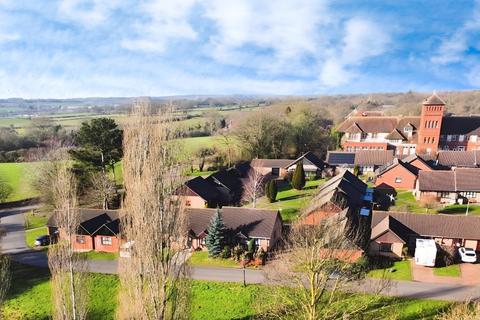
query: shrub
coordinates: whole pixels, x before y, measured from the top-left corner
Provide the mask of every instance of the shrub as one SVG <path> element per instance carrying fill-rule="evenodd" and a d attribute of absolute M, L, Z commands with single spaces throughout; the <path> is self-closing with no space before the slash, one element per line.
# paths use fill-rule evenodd
<path fill-rule="evenodd" d="M 277 187 L 276 182 L 275 180 L 271 180 L 266 184 L 265 189 L 265 194 L 271 203 L 276 201 L 276 198 L 278 191 Z"/>
<path fill-rule="evenodd" d="M 223 259 L 227 259 L 231 257 L 231 250 L 229 246 L 224 246 L 223 250 L 222 251 L 219 256 Z"/>
<path fill-rule="evenodd" d="M 240 245 L 236 245 L 232 250 L 233 258 L 237 261 L 239 261 L 242 256 L 244 252 L 244 250 Z"/>
<path fill-rule="evenodd" d="M 291 184 L 294 189 L 300 190 L 304 188 L 306 182 L 304 169 L 303 166 L 303 162 L 301 161 L 299 162 L 298 162 L 292 178 Z"/>

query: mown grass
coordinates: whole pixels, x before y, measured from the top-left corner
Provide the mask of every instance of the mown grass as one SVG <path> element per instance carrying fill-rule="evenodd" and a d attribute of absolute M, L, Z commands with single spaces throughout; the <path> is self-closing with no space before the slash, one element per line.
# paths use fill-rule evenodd
<path fill-rule="evenodd" d="M 47 214 L 35 213 L 32 210 L 25 215 L 25 230 L 32 229 L 43 227 L 46 225 L 48 218 Z"/>
<path fill-rule="evenodd" d="M 433 271 L 434 275 L 439 276 L 458 277 L 462 276 L 461 275 L 461 272 L 460 265 L 456 264 L 454 264 L 449 266 L 443 267 L 437 267 L 433 269 Z"/>
<path fill-rule="evenodd" d="M 84 256 L 86 259 L 91 260 L 114 260 L 118 259 L 119 255 L 118 253 L 102 252 L 92 251 L 87 252 L 79 253 L 79 255 Z"/>
<path fill-rule="evenodd" d="M 438 210 L 439 213 L 450 214 L 466 214 L 467 210 L 467 205 L 448 205 L 450 206 L 446 206 L 443 208 Z M 468 205 L 468 215 L 480 215 L 480 205 L 477 205 L 472 204 Z"/>
<path fill-rule="evenodd" d="M 12 187 L 13 191 L 6 202 L 22 200 L 38 196 L 38 193 L 33 189 L 32 184 L 35 175 L 35 170 L 39 164 L 38 162 L 25 162 L 21 163 L 0 163 L 0 178 L 6 182 Z"/>
<path fill-rule="evenodd" d="M 239 268 L 240 266 L 237 262 L 231 259 L 213 258 L 209 257 L 207 251 L 196 251 L 194 252 L 193 252 L 188 262 L 190 265 L 195 266 L 199 266 L 222 267 L 228 267 Z"/>
<path fill-rule="evenodd" d="M 239 283 L 225 283 L 205 281 L 192 281 L 189 319 L 252 319 L 261 311 L 265 311 L 266 305 L 272 301 L 268 299 L 270 291 L 270 286 L 254 285 L 249 285 L 245 287 Z M 12 285 L 3 308 L 3 318 L 8 319 L 43 320 L 51 318 L 51 295 L 48 269 L 30 267 L 14 263 L 12 267 Z M 405 320 L 422 319 L 432 319 L 441 312 L 447 309 L 451 304 L 446 302 L 431 300 L 403 298 L 382 297 L 379 301 L 367 308 L 363 313 L 363 319 L 401 319 Z M 116 309 L 118 305 L 117 298 L 119 283 L 117 275 L 89 274 L 86 286 L 89 291 L 88 314 L 87 319 L 114 319 Z M 369 295 L 351 294 L 346 294 L 341 304 L 347 306 L 355 305 L 360 306 L 371 299 Z"/>
<path fill-rule="evenodd" d="M 35 247 L 34 243 L 37 237 L 48 234 L 48 230 L 47 227 L 41 227 L 39 228 L 27 230 L 25 232 L 25 239 L 27 246 L 31 247 L 31 248 Z"/>
<path fill-rule="evenodd" d="M 388 279 L 397 280 L 412 280 L 412 275 L 411 264 L 409 260 L 404 260 L 398 261 L 393 262 L 393 266 L 382 269 L 378 269 L 372 270 L 368 273 L 368 276 L 374 278 L 382 278 L 384 277 Z"/>
<path fill-rule="evenodd" d="M 275 202 L 271 203 L 269 201 L 265 196 L 259 199 L 257 205 L 258 208 L 262 208 L 276 210 L 280 210 L 282 218 L 285 222 L 290 222 L 296 219 L 300 210 L 307 206 L 312 198 L 318 190 L 317 188 L 325 183 L 325 179 L 319 179 L 311 181 L 307 181 L 304 189 L 300 190 L 293 189 L 289 184 L 285 183 L 279 189 L 276 200 Z M 279 182 L 281 185 L 283 182 Z"/>

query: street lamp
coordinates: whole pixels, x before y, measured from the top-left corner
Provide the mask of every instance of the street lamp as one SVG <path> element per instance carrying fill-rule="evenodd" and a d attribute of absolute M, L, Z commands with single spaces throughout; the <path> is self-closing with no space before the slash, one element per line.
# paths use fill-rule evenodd
<path fill-rule="evenodd" d="M 469 207 L 469 200 L 467 197 L 467 203 L 466 214 L 468 217 Z"/>

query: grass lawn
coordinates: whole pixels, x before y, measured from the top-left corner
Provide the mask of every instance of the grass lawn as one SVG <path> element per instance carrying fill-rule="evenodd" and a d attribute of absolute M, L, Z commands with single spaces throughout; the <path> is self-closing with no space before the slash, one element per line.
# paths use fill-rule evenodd
<path fill-rule="evenodd" d="M 14 201 L 21 200 L 34 197 L 39 195 L 33 189 L 31 185 L 34 178 L 35 168 L 40 163 L 32 162 L 24 162 L 20 163 L 0 163 L 0 178 L 7 182 L 13 189 L 13 192 L 7 200 L 8 201 Z"/>
<path fill-rule="evenodd" d="M 270 203 L 266 197 L 263 197 L 258 200 L 257 207 L 276 210 L 280 210 L 281 215 L 283 220 L 287 222 L 296 219 L 298 215 L 298 212 L 309 204 L 312 197 L 317 191 L 317 187 L 325 183 L 325 179 L 317 179 L 319 180 L 307 181 L 304 190 L 296 190 L 287 184 L 279 188 L 276 202 Z"/>
<path fill-rule="evenodd" d="M 84 256 L 89 260 L 114 260 L 118 259 L 119 255 L 118 253 L 100 252 L 95 251 L 91 251 L 89 252 L 80 253 L 78 254 Z"/>
<path fill-rule="evenodd" d="M 239 268 L 240 264 L 235 261 L 231 259 L 227 259 L 215 258 L 208 257 L 208 252 L 206 251 L 195 251 L 192 255 L 189 260 L 189 265 L 199 266 L 222 267 L 230 267 Z"/>
<path fill-rule="evenodd" d="M 200 281 L 192 281 L 191 292 L 190 319 L 250 319 L 255 317 L 258 308 L 262 308 L 263 304 L 261 299 L 268 296 L 269 287 L 258 285 L 249 285 L 245 287 L 238 283 L 227 283 Z M 12 269 L 13 274 L 12 285 L 3 308 L 3 318 L 8 319 L 45 320 L 51 318 L 51 295 L 48 270 L 30 267 L 18 264 L 13 264 Z M 407 299 L 384 297 L 365 311 L 364 318 L 387 319 L 433 319 L 435 315 L 449 307 L 451 303 L 431 300 Z M 118 277 L 114 275 L 90 274 L 87 284 L 89 291 L 89 298 L 87 319 L 114 319 L 117 305 L 117 295 L 119 283 Z M 346 294 L 344 304 L 361 304 L 368 296 L 353 294 Z"/>
<path fill-rule="evenodd" d="M 449 266 L 443 267 L 434 268 L 433 271 L 434 275 L 440 276 L 459 277 L 461 276 L 461 272 L 460 265 L 456 264 L 454 264 Z"/>
<path fill-rule="evenodd" d="M 43 227 L 47 224 L 48 216 L 44 214 L 39 213 L 35 213 L 31 211 L 25 215 L 25 229 L 33 229 Z"/>
<path fill-rule="evenodd" d="M 48 234 L 48 230 L 47 227 L 41 227 L 34 229 L 26 230 L 25 234 L 26 242 L 29 247 L 34 247 L 34 243 L 37 237 Z"/>
<path fill-rule="evenodd" d="M 405 211 L 417 213 L 427 213 L 427 209 L 420 204 L 415 198 L 411 191 L 402 190 L 398 190 L 395 202 L 395 206 L 390 207 L 389 211 Z M 428 211 L 432 213 L 435 211 L 432 209 Z"/>
<path fill-rule="evenodd" d="M 448 205 L 450 206 L 446 206 L 443 208 L 438 210 L 439 213 L 450 214 L 465 214 L 467 209 L 467 205 Z M 470 204 L 468 207 L 468 214 L 471 215 L 480 215 L 480 205 L 476 205 Z"/>
<path fill-rule="evenodd" d="M 371 270 L 368 274 L 369 277 L 376 278 L 381 278 L 383 277 L 394 280 L 412 280 L 411 262 L 408 260 L 403 260 L 401 261 L 394 261 L 393 266 L 385 269 L 379 269 Z"/>
<path fill-rule="evenodd" d="M 196 169 L 192 172 L 189 170 L 184 174 L 187 176 L 191 177 L 204 176 L 202 177 L 209 176 L 211 174 L 215 173 L 217 171 L 200 171 Z"/>

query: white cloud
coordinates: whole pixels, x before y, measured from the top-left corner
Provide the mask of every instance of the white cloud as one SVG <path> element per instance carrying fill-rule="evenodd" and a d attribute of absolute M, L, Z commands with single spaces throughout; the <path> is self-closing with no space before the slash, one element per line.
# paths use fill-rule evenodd
<path fill-rule="evenodd" d="M 180 1 L 172 0 L 154 0 L 143 3 L 140 8 L 141 13 L 148 17 L 148 21 L 136 24 L 134 28 L 137 32 L 137 36 L 132 38 L 127 38 L 122 41 L 122 47 L 133 50 L 160 52 L 164 51 L 172 41 L 185 40 L 194 40 L 197 34 L 189 22 L 188 19 L 196 0 L 184 0 Z"/>
<path fill-rule="evenodd" d="M 480 28 L 480 1 L 477 0 L 471 17 L 465 21 L 465 23 L 450 36 L 443 39 L 438 49 L 438 53 L 431 58 L 431 61 L 442 65 L 459 62 L 463 60 L 465 52 L 468 50 L 469 46 L 474 46 L 472 38 L 478 35 Z"/>
<path fill-rule="evenodd" d="M 78 23 L 87 28 L 92 28 L 106 21 L 110 15 L 111 11 L 119 5 L 118 0 L 63 0 L 59 3 L 58 10 L 61 18 L 69 20 L 75 23 Z"/>
<path fill-rule="evenodd" d="M 346 84 L 355 76 L 355 70 L 351 68 L 359 65 L 367 59 L 380 55 L 387 51 L 390 43 L 390 36 L 381 25 L 364 18 L 352 18 L 345 23 L 344 30 L 344 35 L 341 44 L 338 48 L 330 50 L 329 55 L 322 68 L 320 75 L 321 84 L 328 87 L 334 87 Z"/>

